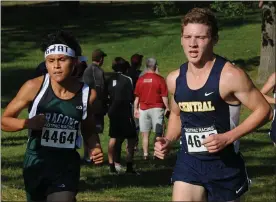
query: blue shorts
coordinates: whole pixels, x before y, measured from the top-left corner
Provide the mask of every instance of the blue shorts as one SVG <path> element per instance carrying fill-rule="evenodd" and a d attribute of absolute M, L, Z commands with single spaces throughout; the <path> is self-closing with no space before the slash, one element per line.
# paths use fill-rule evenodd
<path fill-rule="evenodd" d="M 229 201 L 234 200 L 238 198 L 248 190 L 250 180 L 248 178 L 244 162 L 240 154 L 236 154 L 236 155 L 224 161 L 220 159 L 221 160 L 214 160 L 204 161 L 197 158 L 181 150 L 178 155 L 176 165 L 174 169 L 172 178 L 172 182 L 179 181 L 201 186 L 205 188 L 208 197 L 208 201 Z"/>

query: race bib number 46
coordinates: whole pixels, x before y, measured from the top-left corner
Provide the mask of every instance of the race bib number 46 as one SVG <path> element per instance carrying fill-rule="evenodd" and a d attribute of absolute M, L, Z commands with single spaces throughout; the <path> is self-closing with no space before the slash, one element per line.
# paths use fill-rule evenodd
<path fill-rule="evenodd" d="M 187 144 L 188 152 L 191 153 L 199 153 L 204 152 L 204 153 L 208 151 L 206 147 L 203 145 L 202 144 L 203 140 L 205 139 L 212 134 L 217 134 L 217 131 L 214 126 L 209 126 L 211 127 L 205 127 L 189 128 L 185 128 L 185 135 Z"/>
<path fill-rule="evenodd" d="M 75 143 L 77 132 L 77 130 L 65 129 L 46 128 L 45 127 L 42 129 L 41 144 L 43 146 L 59 148 L 75 148 Z"/>

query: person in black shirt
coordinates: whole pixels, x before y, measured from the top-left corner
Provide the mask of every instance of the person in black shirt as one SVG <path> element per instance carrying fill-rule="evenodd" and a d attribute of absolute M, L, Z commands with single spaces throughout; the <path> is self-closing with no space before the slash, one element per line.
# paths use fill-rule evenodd
<path fill-rule="evenodd" d="M 133 83 L 133 89 L 135 89 L 136 83 L 142 72 L 140 69 L 142 65 L 143 55 L 136 53 L 135 54 L 131 56 L 130 61 L 130 68 L 128 68 L 126 75 L 130 77 L 132 79 Z M 139 119 L 138 119 L 134 117 L 134 118 L 136 129 L 137 136 L 136 141 L 135 148 L 136 152 L 138 150 L 139 136 Z M 134 110 L 133 108 L 133 112 L 134 114 Z"/>
<path fill-rule="evenodd" d="M 113 63 L 112 68 L 115 72 L 107 81 L 107 87 L 108 91 L 109 103 L 108 115 L 110 120 L 109 129 L 109 134 L 110 138 L 108 150 L 108 156 L 110 167 L 110 172 L 113 174 L 117 174 L 114 163 L 114 155 L 118 155 L 117 152 L 121 153 L 121 145 L 126 138 L 128 142 L 127 151 L 127 155 L 126 159 L 127 165 L 126 173 L 134 174 L 138 174 L 133 168 L 133 164 L 134 148 L 136 140 L 137 135 L 134 121 L 132 113 L 132 103 L 134 98 L 132 81 L 131 78 L 125 75 L 128 65 L 127 61 L 120 57 L 116 57 Z"/>
<path fill-rule="evenodd" d="M 97 134 L 99 134 L 103 133 L 104 127 L 104 117 L 106 113 L 107 109 L 106 100 L 107 102 L 107 96 L 105 84 L 104 72 L 102 68 L 100 67 L 104 64 L 104 59 L 107 55 L 101 49 L 97 49 L 92 52 L 92 64 L 89 65 L 84 71 L 82 79 L 84 83 L 86 83 L 90 88 L 94 88 L 95 89 L 97 93 L 97 97 L 94 103 L 94 108 L 96 109 L 95 116 L 96 126 L 96 130 Z M 84 160 L 88 163 L 90 162 L 90 158 L 89 158 L 86 145 L 84 145 Z"/>

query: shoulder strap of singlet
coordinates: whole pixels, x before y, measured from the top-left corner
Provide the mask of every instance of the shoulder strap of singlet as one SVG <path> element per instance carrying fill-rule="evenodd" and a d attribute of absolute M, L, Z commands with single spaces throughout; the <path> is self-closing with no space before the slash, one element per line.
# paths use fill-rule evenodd
<path fill-rule="evenodd" d="M 49 85 L 49 74 L 47 74 L 49 73 L 45 74 L 43 83 L 41 88 L 38 94 L 33 102 L 33 104 L 30 112 L 29 113 L 29 118 L 31 118 L 35 116 L 36 115 L 37 107 L 40 101 L 47 89 Z"/>
<path fill-rule="evenodd" d="M 220 77 L 220 74 L 224 66 L 227 61 L 226 59 L 220 56 L 216 55 L 216 59 L 213 67 L 212 70 L 213 73 L 217 73 Z"/>
<path fill-rule="evenodd" d="M 87 115 L 87 110 L 88 102 L 90 95 L 90 89 L 88 85 L 86 84 L 84 84 L 82 88 L 82 97 L 83 109 L 83 113 L 82 118 L 83 120 L 86 119 Z"/>
<path fill-rule="evenodd" d="M 188 68 L 188 62 L 185 63 L 180 66 L 180 71 L 179 76 L 185 76 Z"/>
<path fill-rule="evenodd" d="M 216 59 L 213 66 L 211 71 L 209 75 L 209 77 L 205 85 L 209 85 L 209 87 L 214 86 L 212 87 L 217 88 L 217 86 L 219 86 L 220 81 L 221 73 L 225 65 L 225 64 L 227 61 L 226 59 L 220 56 L 216 55 Z"/>

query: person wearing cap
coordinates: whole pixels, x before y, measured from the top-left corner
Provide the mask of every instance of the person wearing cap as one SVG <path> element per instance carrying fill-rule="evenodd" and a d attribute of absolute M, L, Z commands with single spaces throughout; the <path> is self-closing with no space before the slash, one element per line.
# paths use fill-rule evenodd
<path fill-rule="evenodd" d="M 148 159 L 149 151 L 148 153 L 149 141 L 149 132 L 152 130 L 156 135 L 158 137 L 162 136 L 163 132 L 163 128 L 164 116 L 169 110 L 168 101 L 168 91 L 165 80 L 162 76 L 159 75 L 155 72 L 157 68 L 157 62 L 155 58 L 148 58 L 146 62 L 146 66 L 147 70 L 145 74 L 138 79 L 135 90 L 135 95 L 136 97 L 134 103 L 134 117 L 139 118 L 139 125 L 143 140 L 143 144 L 144 160 Z"/>
<path fill-rule="evenodd" d="M 107 108 L 106 106 L 107 96 L 105 87 L 104 82 L 105 82 L 103 69 L 101 68 L 104 62 L 104 59 L 107 55 L 100 49 L 95 49 L 92 53 L 92 64 L 89 65 L 85 70 L 83 74 L 83 81 L 90 87 L 95 89 L 97 93 L 97 97 L 94 103 L 95 107 L 98 110 L 95 112 L 96 130 L 98 134 L 99 134 L 103 133 L 104 125 L 104 117 L 106 113 Z M 84 143 L 84 160 L 87 162 L 91 161 L 90 160 L 87 150 L 87 147 Z"/>
<path fill-rule="evenodd" d="M 126 72 L 129 67 L 128 62 L 121 57 L 116 57 L 113 62 L 112 68 L 115 72 L 107 81 L 107 85 L 109 101 L 109 105 L 108 114 L 110 122 L 109 127 L 109 133 L 110 139 L 108 149 L 108 157 L 110 168 L 110 174 L 117 174 L 115 166 L 116 155 L 118 160 L 120 158 L 121 150 L 121 146 L 124 140 L 127 139 L 127 154 L 126 159 L 127 165 L 126 174 L 138 174 L 133 168 L 133 163 L 134 149 L 137 135 L 132 111 L 132 104 L 134 95 L 133 92 L 133 87 L 131 78 L 125 75 Z"/>

